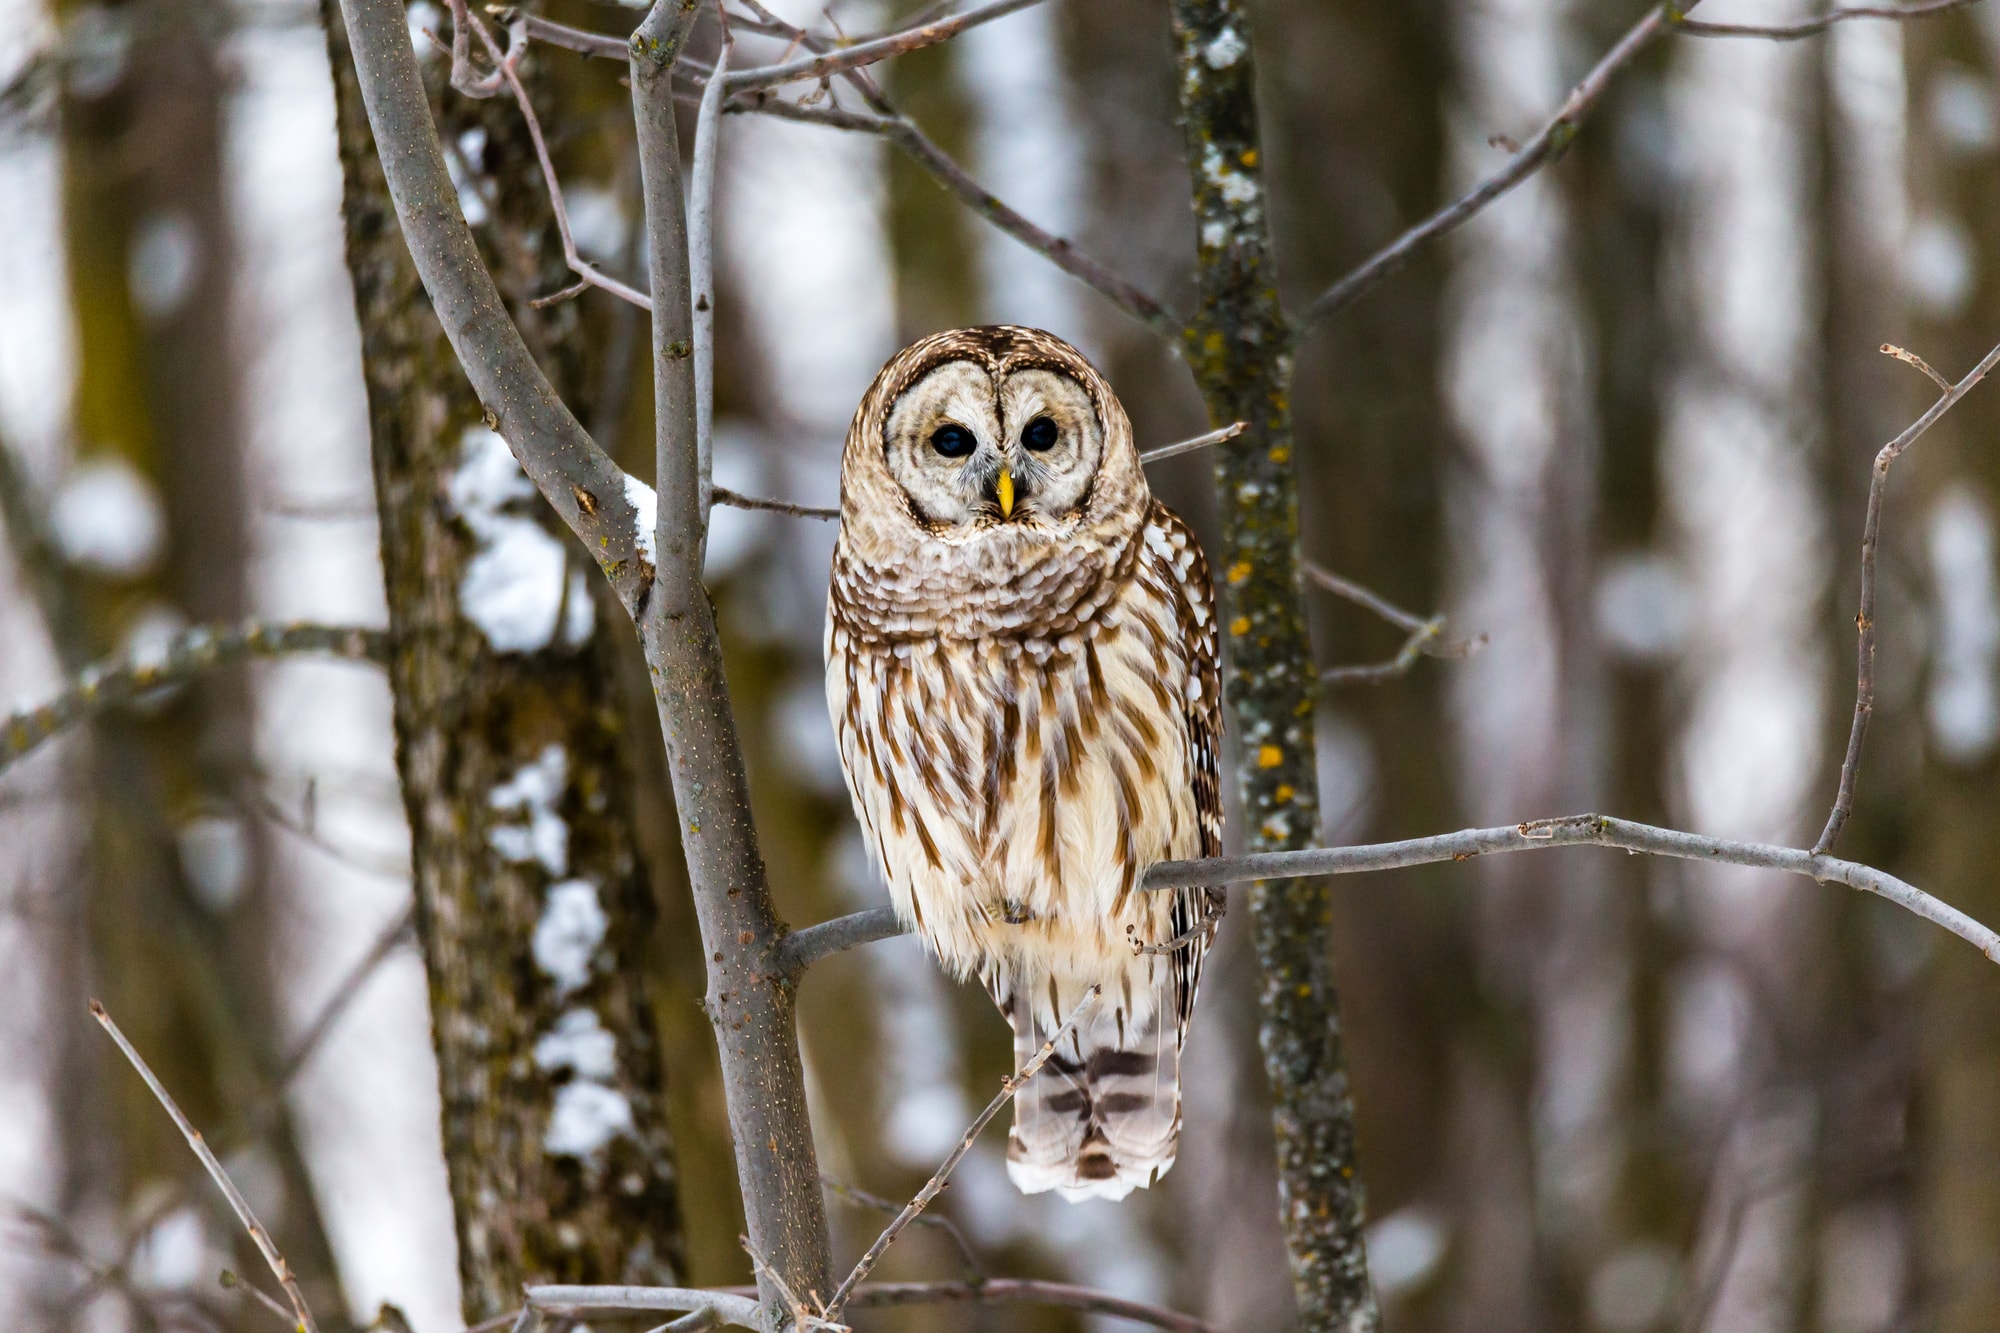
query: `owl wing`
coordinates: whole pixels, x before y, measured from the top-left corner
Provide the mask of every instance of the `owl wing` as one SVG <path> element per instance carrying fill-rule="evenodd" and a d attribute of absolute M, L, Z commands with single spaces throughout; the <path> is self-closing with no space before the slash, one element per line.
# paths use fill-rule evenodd
<path fill-rule="evenodd" d="M 1220 758 L 1223 729 L 1219 637 L 1212 582 L 1207 562 L 1193 531 L 1172 511 L 1156 500 L 1149 515 L 1144 550 L 1175 595 L 1174 608 L 1188 656 L 1183 704 L 1185 736 L 1199 831 L 1199 856 L 1207 858 L 1221 855 L 1224 816 L 1220 780 Z M 1171 916 L 1172 938 L 1185 941 L 1173 951 L 1171 983 L 1180 1036 L 1184 1041 L 1197 993 L 1203 960 L 1226 904 L 1225 891 L 1211 887 L 1175 891 Z"/>

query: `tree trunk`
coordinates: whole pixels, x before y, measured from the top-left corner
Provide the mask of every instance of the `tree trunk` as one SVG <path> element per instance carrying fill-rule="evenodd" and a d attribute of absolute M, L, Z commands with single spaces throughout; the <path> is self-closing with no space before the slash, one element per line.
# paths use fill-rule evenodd
<path fill-rule="evenodd" d="M 484 1320 L 516 1305 L 524 1282 L 672 1284 L 684 1265 L 675 1168 L 665 1117 L 665 1075 L 644 984 L 656 913 L 638 853 L 632 755 L 617 702 L 611 626 L 597 624 L 590 563 L 550 521 L 467 385 L 408 256 L 375 153 L 337 5 L 322 4 L 337 98 L 348 251 L 362 336 L 394 653 L 391 668 L 400 769 L 412 834 L 419 928 L 428 968 L 466 1318 Z M 524 335 L 573 404 L 591 380 L 581 362 L 581 317 L 574 302 L 535 311 L 525 300 L 569 284 L 521 112 L 508 98 L 475 102 L 442 89 L 443 61 L 429 60 L 433 114 L 464 163 L 467 206 L 486 215 L 479 238 Z"/>
<path fill-rule="evenodd" d="M 1213 423 L 1248 422 L 1246 433 L 1218 450 L 1217 474 L 1224 541 L 1219 561 L 1230 669 L 1226 678 L 1235 736 L 1239 796 L 1248 849 L 1270 851 L 1312 846 L 1319 830 L 1313 717 L 1316 681 L 1298 574 L 1298 512 L 1290 412 L 1293 331 L 1277 301 L 1263 188 L 1249 19 L 1237 0 L 1174 0 L 1170 9 L 1199 244 L 1197 313 L 1185 334 L 1185 351 Z M 1303 1329 L 1361 1331 L 1380 1326 L 1361 1237 L 1364 1199 L 1356 1164 L 1353 1117 L 1330 962 L 1330 887 L 1323 879 L 1253 884 L 1248 897 L 1253 942 L 1261 970 L 1261 1045 L 1273 1095 L 1282 1218 Z"/>

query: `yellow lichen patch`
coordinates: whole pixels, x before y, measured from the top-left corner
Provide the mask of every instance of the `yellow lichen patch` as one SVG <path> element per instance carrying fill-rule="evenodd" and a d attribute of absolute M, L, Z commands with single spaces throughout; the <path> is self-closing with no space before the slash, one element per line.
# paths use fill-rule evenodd
<path fill-rule="evenodd" d="M 1276 745 L 1266 744 L 1259 747 L 1257 761 L 1260 768 L 1267 769 L 1279 766 L 1284 761 L 1284 754 L 1282 748 Z"/>
<path fill-rule="evenodd" d="M 1247 561 L 1238 561 L 1229 568 L 1226 576 L 1228 584 L 1237 585 L 1245 581 L 1252 574 L 1252 565 Z"/>
<path fill-rule="evenodd" d="M 1287 446 L 1278 446 L 1269 451 L 1269 458 L 1272 463 L 1281 465 L 1289 461 L 1290 451 Z"/>
<path fill-rule="evenodd" d="M 1230 622 L 1229 631 L 1232 636 L 1240 636 L 1248 633 L 1251 623 L 1248 617 L 1239 615 Z"/>
<path fill-rule="evenodd" d="M 1250 148 L 1243 151 L 1238 159 L 1245 169 L 1254 169 L 1257 165 L 1259 158 L 1258 149 Z"/>
<path fill-rule="evenodd" d="M 1273 798 L 1276 803 L 1288 803 L 1296 796 L 1296 789 L 1290 784 L 1280 784 L 1273 793 Z"/>

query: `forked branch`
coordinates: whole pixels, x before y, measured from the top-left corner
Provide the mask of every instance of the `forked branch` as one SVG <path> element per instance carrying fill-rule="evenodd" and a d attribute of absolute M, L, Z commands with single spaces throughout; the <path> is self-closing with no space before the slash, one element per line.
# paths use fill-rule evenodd
<path fill-rule="evenodd" d="M 1874 703 L 1875 613 L 1877 547 L 1888 473 L 1893 462 L 2000 363 L 2000 346 L 1996 346 L 1957 384 L 1949 385 L 1943 395 L 1914 423 L 1879 451 L 1872 469 L 1863 530 L 1859 606 L 1857 617 L 1858 649 L 1856 700 L 1833 808 L 1813 850 L 1817 855 L 1830 851 L 1851 815 L 1861 754 Z M 1936 381 L 1940 378 L 1922 358 L 1886 343 L 1880 350 L 1914 365 Z"/>

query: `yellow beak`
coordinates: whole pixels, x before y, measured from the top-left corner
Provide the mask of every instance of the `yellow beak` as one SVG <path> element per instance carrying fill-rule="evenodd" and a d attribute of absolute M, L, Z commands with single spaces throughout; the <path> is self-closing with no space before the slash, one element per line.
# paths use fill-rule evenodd
<path fill-rule="evenodd" d="M 1003 462 L 998 475 L 996 489 L 997 498 L 1004 518 L 1010 518 L 1014 505 L 1015 496 L 1013 480 L 1010 469 Z"/>

